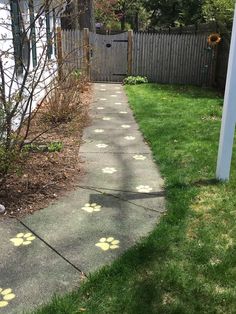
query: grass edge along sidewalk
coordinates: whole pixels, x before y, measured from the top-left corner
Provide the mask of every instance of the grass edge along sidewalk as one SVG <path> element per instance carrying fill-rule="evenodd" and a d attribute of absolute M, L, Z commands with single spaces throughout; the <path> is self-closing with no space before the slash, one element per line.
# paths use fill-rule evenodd
<path fill-rule="evenodd" d="M 92 275 L 79 290 L 62 297 L 55 297 L 50 304 L 34 312 L 38 314 L 61 313 L 150 313 L 236 313 L 236 248 L 235 244 L 236 232 L 235 224 L 236 216 L 236 167 L 232 167 L 231 181 L 227 184 L 218 183 L 214 179 L 223 101 L 216 92 L 195 87 L 146 84 L 141 86 L 127 86 L 126 88 L 130 103 L 142 131 L 152 149 L 154 158 L 158 163 L 165 180 L 168 212 L 150 235 L 139 244 L 131 249 L 111 265 Z M 232 165 L 236 164 L 235 146 Z"/>

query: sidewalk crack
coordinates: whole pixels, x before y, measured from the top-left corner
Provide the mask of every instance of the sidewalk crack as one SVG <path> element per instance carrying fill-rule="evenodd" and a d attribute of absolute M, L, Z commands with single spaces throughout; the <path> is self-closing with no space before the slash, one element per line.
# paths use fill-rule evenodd
<path fill-rule="evenodd" d="M 78 267 L 74 264 L 68 259 L 64 256 L 57 250 L 46 241 L 33 230 L 27 225 L 19 219 L 17 217 L 16 219 L 17 221 L 28 230 L 33 234 L 49 248 L 60 257 L 66 262 L 72 266 L 75 269 L 83 276 L 87 278 L 89 278 L 88 277 L 85 272 L 84 272 Z"/>

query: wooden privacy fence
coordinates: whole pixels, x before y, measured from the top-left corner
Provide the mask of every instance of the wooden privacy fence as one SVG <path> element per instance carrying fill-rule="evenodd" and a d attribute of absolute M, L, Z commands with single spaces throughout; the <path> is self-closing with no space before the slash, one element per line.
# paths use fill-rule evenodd
<path fill-rule="evenodd" d="M 58 30 L 57 34 L 61 34 L 59 36 L 61 39 L 61 49 L 62 53 L 61 56 L 58 56 L 59 60 L 60 65 L 61 64 L 64 71 L 72 71 L 78 69 L 82 69 L 83 64 L 84 52 L 83 50 L 85 46 L 85 37 L 82 31 L 70 30 L 62 31 Z M 58 46 L 60 46 L 60 38 L 59 41 Z"/>
<path fill-rule="evenodd" d="M 148 76 L 149 81 L 163 83 L 184 84 L 205 85 L 210 86 L 214 83 L 215 71 L 215 62 L 216 52 L 208 47 L 206 35 L 184 34 L 154 34 L 136 33 L 133 37 L 133 50 L 132 73 L 134 75 Z"/>
<path fill-rule="evenodd" d="M 215 76 L 217 51 L 208 46 L 206 34 L 160 34 L 138 33 L 129 32 L 113 35 L 104 35 L 89 33 L 86 29 L 82 31 L 76 31 L 66 30 L 62 31 L 62 53 L 66 65 L 70 70 L 77 69 L 81 69 L 90 77 L 92 81 L 122 81 L 125 76 L 130 75 L 136 75 L 146 76 L 150 82 L 181 84 L 190 84 L 204 86 L 211 86 L 214 84 Z"/>

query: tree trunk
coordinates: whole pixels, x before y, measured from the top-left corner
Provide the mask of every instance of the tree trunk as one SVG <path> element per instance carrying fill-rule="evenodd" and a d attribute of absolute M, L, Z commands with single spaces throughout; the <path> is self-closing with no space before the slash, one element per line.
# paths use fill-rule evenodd
<path fill-rule="evenodd" d="M 124 14 L 121 19 L 120 21 L 121 23 L 121 30 L 124 31 L 125 30 L 125 26 L 126 20 L 125 14 Z"/>
<path fill-rule="evenodd" d="M 88 28 L 90 31 L 95 32 L 95 26 L 94 9 L 93 0 L 74 0 L 68 4 L 64 13 L 64 15 L 61 20 L 62 20 L 62 29 L 81 29 Z"/>
<path fill-rule="evenodd" d="M 139 13 L 138 9 L 135 13 L 135 19 L 134 17 L 135 22 L 134 25 L 134 29 L 137 33 L 139 30 Z"/>
<path fill-rule="evenodd" d="M 91 32 L 95 32 L 95 24 L 94 11 L 94 7 L 93 0 L 78 0 L 78 10 L 79 28 L 81 29 L 88 28 Z"/>
<path fill-rule="evenodd" d="M 66 29 L 66 30 L 69 29 L 69 30 L 73 29 L 78 29 L 78 23 L 79 19 L 78 8 L 77 2 L 71 2 L 67 4 L 66 8 L 61 17 L 61 26 L 63 30 Z"/>

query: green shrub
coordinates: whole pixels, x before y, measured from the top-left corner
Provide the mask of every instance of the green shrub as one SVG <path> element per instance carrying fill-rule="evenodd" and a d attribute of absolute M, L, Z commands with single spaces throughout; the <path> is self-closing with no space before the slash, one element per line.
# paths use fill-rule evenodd
<path fill-rule="evenodd" d="M 134 85 L 148 83 L 148 81 L 147 77 L 137 76 L 128 76 L 128 77 L 124 79 L 124 82 L 123 80 L 124 85 Z"/>

